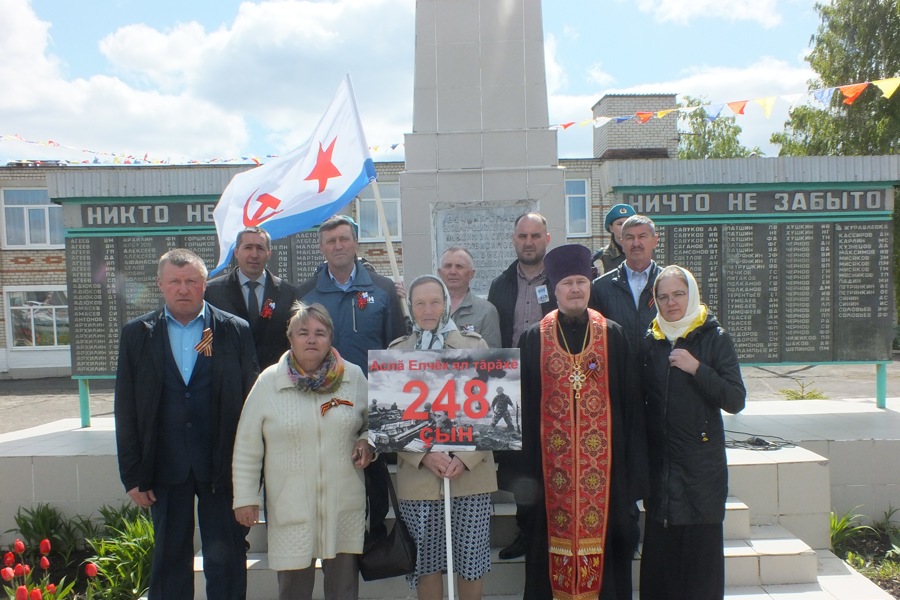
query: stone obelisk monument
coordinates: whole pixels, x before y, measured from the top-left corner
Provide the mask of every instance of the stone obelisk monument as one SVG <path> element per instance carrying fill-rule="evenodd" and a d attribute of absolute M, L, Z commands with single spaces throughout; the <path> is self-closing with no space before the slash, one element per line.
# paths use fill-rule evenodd
<path fill-rule="evenodd" d="M 540 0 L 417 0 L 413 132 L 405 135 L 406 170 L 400 176 L 404 274 L 407 280 L 424 273 L 435 273 L 440 253 L 449 246 L 464 246 L 473 253 L 478 274 L 471 284 L 475 293 L 485 295 L 491 280 L 516 259 L 512 246 L 513 221 L 519 215 L 534 209 L 547 217 L 553 245 L 565 243 L 564 173 L 558 166 L 556 131 L 549 130 L 541 5 Z"/>

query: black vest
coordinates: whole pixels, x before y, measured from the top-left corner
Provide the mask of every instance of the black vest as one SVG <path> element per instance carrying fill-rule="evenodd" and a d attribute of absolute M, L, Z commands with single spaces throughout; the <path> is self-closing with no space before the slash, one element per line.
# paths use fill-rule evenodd
<path fill-rule="evenodd" d="M 184 482 L 191 471 L 198 482 L 212 482 L 213 477 L 212 456 L 213 451 L 214 413 L 212 405 L 212 358 L 199 353 L 189 383 L 185 384 L 173 356 L 167 330 L 164 336 L 165 358 L 163 392 L 158 415 L 158 440 L 155 461 L 154 482 L 166 484 L 176 484 Z"/>

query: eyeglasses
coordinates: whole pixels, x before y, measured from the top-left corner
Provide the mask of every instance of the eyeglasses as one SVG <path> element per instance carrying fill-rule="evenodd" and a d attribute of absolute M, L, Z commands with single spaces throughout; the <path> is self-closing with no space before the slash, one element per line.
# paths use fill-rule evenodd
<path fill-rule="evenodd" d="M 670 294 L 665 294 L 657 296 L 657 302 L 660 304 L 666 304 L 671 300 L 675 302 L 679 302 L 687 297 L 687 292 L 678 290 Z"/>

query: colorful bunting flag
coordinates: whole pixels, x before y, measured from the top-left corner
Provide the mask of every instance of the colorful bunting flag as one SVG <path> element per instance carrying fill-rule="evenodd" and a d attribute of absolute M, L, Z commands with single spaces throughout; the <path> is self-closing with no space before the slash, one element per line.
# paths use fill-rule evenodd
<path fill-rule="evenodd" d="M 776 99 L 773 95 L 769 97 L 755 99 L 754 102 L 758 103 L 762 108 L 764 113 L 764 117 L 768 119 L 771 115 L 774 105 Z"/>
<path fill-rule="evenodd" d="M 724 108 L 724 104 L 718 104 L 716 105 L 712 105 L 705 107 L 706 114 L 706 118 L 709 122 L 713 122 L 719 117 L 721 113 Z"/>
<path fill-rule="evenodd" d="M 850 106 L 868 86 L 868 81 L 863 83 L 860 83 L 842 86 L 838 88 L 845 97 L 843 103 Z"/>
<path fill-rule="evenodd" d="M 832 98 L 836 88 L 832 87 L 831 88 L 827 88 L 816 90 L 813 93 L 814 98 L 824 106 L 828 106 Z"/>
<path fill-rule="evenodd" d="M 746 106 L 748 101 L 744 99 L 743 101 L 729 102 L 727 104 L 734 114 L 739 115 L 743 115 Z"/>
<path fill-rule="evenodd" d="M 900 77 L 893 77 L 895 78 L 884 79 L 871 82 L 881 90 L 885 98 L 890 98 L 896 90 L 900 84 Z"/>

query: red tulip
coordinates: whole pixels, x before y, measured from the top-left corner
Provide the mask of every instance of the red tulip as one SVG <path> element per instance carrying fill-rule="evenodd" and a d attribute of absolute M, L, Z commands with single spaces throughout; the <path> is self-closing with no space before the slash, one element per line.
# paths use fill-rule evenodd
<path fill-rule="evenodd" d="M 11 581 L 15 576 L 13 569 L 9 567 L 4 567 L 0 572 L 0 577 L 5 581 Z"/>
<path fill-rule="evenodd" d="M 85 565 L 85 572 L 88 577 L 97 577 L 98 571 L 96 564 L 90 562 Z"/>
<path fill-rule="evenodd" d="M 24 575 L 25 571 L 24 567 L 21 563 L 17 563 L 14 568 L 14 574 L 16 577 L 20 577 Z"/>
<path fill-rule="evenodd" d="M 29 600 L 43 600 L 42 592 L 40 588 L 33 588 L 30 593 Z"/>
<path fill-rule="evenodd" d="M 48 583 L 46 587 L 46 592 L 50 594 L 54 594 L 56 592 L 56 588 L 55 584 L 51 583 Z"/>
<path fill-rule="evenodd" d="M 51 549 L 51 544 L 49 539 L 43 539 L 40 543 L 40 554 L 46 555 L 50 553 Z"/>
<path fill-rule="evenodd" d="M 20 539 L 16 539 L 14 543 L 13 550 L 16 554 L 20 554 L 24 553 L 25 549 L 25 545 L 24 544 Z"/>
<path fill-rule="evenodd" d="M 7 552 L 4 556 L 3 564 L 7 567 L 12 567 L 15 563 L 15 555 L 11 552 Z"/>
<path fill-rule="evenodd" d="M 41 569 L 45 570 L 49 569 L 50 565 L 50 562 L 46 556 L 42 556 L 40 559 L 40 563 L 39 564 Z"/>
<path fill-rule="evenodd" d="M 25 575 L 29 575 L 31 573 L 31 569 L 30 565 L 25 564 L 24 566 L 23 564 L 23 570 Z"/>
<path fill-rule="evenodd" d="M 15 596 L 15 600 L 28 600 L 28 589 L 23 585 L 17 588 Z"/>

